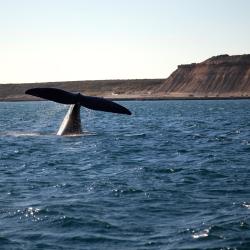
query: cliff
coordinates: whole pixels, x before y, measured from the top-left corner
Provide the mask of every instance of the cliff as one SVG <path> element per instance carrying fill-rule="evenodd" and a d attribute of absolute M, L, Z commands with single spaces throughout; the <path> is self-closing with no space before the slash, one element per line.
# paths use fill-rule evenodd
<path fill-rule="evenodd" d="M 176 71 L 175 71 L 162 83 L 160 87 L 155 89 L 155 93 L 160 93 L 165 96 L 174 97 L 245 97 L 250 96 L 250 55 L 238 55 L 234 56 L 224 55 L 220 55 L 208 59 L 203 62 L 184 65 L 179 65 Z"/>

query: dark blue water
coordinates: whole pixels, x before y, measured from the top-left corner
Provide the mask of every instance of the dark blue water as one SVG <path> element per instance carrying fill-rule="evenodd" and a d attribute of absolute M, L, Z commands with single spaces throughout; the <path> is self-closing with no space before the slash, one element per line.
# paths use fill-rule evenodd
<path fill-rule="evenodd" d="M 85 136 L 63 137 L 54 135 L 63 119 L 67 107 L 49 102 L 0 103 L 0 249 L 230 249 L 250 249 L 250 100 L 235 101 L 163 101 L 123 102 L 133 113 L 132 117 L 82 110 L 82 120 L 85 128 L 88 132 Z"/>

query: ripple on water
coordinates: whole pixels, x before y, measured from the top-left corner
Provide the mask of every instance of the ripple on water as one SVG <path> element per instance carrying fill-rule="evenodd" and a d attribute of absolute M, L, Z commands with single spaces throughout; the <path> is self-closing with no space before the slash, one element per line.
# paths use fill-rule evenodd
<path fill-rule="evenodd" d="M 63 137 L 54 135 L 66 110 L 65 106 L 47 102 L 0 103 L 0 224 L 1 228 L 0 239 L 0 249 L 28 250 L 33 249 L 203 249 L 249 249 L 250 244 L 249 195 L 250 191 L 249 146 L 250 102 L 246 101 L 182 101 L 160 102 L 127 102 L 123 104 L 132 110 L 134 115 L 127 117 L 98 112 L 86 112 L 82 108 L 82 120 L 87 130 L 95 132 L 83 136 Z"/>

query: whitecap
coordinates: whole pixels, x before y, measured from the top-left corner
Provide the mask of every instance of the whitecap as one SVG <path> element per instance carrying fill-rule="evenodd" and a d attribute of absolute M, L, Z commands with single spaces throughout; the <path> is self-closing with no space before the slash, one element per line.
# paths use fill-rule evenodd
<path fill-rule="evenodd" d="M 248 202 L 248 205 L 245 201 L 242 205 L 244 207 L 250 209 L 250 204 Z"/>
<path fill-rule="evenodd" d="M 194 233 L 192 236 L 195 240 L 196 239 L 208 237 L 210 229 L 205 229 L 199 232 Z"/>

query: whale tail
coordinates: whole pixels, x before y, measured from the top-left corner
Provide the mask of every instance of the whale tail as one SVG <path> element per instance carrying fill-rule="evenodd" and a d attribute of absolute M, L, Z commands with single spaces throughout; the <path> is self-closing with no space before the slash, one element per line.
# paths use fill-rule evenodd
<path fill-rule="evenodd" d="M 66 104 L 70 104 L 70 107 L 56 135 L 66 135 L 81 134 L 82 132 L 81 122 L 80 115 L 80 108 L 81 106 L 85 107 L 89 109 L 102 111 L 123 114 L 131 115 L 131 112 L 126 108 L 116 103 L 103 98 L 81 95 L 80 93 L 76 94 L 65 91 L 60 89 L 54 88 L 33 88 L 26 91 L 25 93 L 34 96 L 53 101 L 59 103 Z"/>
<path fill-rule="evenodd" d="M 100 111 L 116 113 L 123 114 L 131 115 L 131 112 L 126 108 L 121 105 L 109 100 L 102 98 L 98 97 L 86 96 L 79 93 L 77 94 L 65 91 L 60 89 L 54 88 L 33 88 L 26 91 L 25 94 L 27 94 L 45 99 L 64 104 L 77 104 L 89 109 Z"/>
<path fill-rule="evenodd" d="M 80 114 L 80 105 L 76 104 L 72 104 L 74 105 L 70 105 L 69 109 L 64 118 L 57 133 L 57 135 L 67 135 L 82 134 L 82 128 Z"/>

